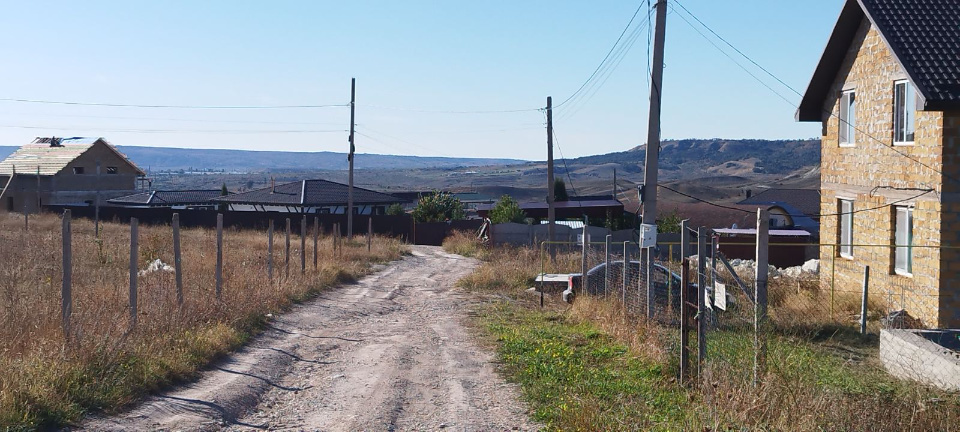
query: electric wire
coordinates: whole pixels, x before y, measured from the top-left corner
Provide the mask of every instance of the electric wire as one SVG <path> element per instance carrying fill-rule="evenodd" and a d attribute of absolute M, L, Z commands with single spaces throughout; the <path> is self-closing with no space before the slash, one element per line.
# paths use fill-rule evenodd
<path fill-rule="evenodd" d="M 81 127 L 18 125 L 0 124 L 0 128 L 24 129 L 33 130 L 88 131 L 103 132 L 126 133 L 155 134 L 196 133 L 203 134 L 207 133 L 212 134 L 298 134 L 323 133 L 337 133 L 348 132 L 344 129 L 316 130 L 311 130 L 307 129 L 303 130 L 257 129 L 174 129 L 136 129 Z"/>
<path fill-rule="evenodd" d="M 386 110 L 423 113 L 442 114 L 489 114 L 512 113 L 530 112 L 537 111 L 541 111 L 544 109 L 539 107 L 535 108 L 506 109 L 498 110 L 437 110 L 414 108 L 398 107 L 394 107 L 378 105 L 357 104 L 361 107 Z"/>
<path fill-rule="evenodd" d="M 0 102 L 7 102 L 60 105 L 102 107 L 139 108 L 184 109 L 217 110 L 217 109 L 230 110 L 283 109 L 305 109 L 322 108 L 349 107 L 349 104 L 296 105 L 166 105 L 154 104 L 150 105 L 142 104 L 108 103 L 46 100 L 11 98 L 0 98 Z"/>

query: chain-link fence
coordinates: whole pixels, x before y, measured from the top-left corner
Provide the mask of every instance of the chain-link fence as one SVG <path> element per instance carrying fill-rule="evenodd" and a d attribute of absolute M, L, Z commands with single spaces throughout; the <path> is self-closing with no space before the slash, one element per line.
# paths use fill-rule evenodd
<path fill-rule="evenodd" d="M 545 243 L 541 252 L 544 272 L 567 273 L 567 289 L 575 294 L 619 303 L 630 318 L 660 327 L 665 351 L 676 356 L 679 377 L 699 384 L 705 398 L 721 400 L 731 392 L 777 384 L 806 383 L 829 400 L 851 392 L 889 392 L 892 387 L 912 386 L 910 392 L 938 400 L 925 392 L 960 391 L 960 330 L 939 329 L 935 327 L 960 326 L 960 270 L 955 285 L 950 264 L 944 260 L 960 252 L 949 247 L 925 248 L 912 246 L 906 261 L 899 245 L 856 245 L 857 258 L 841 253 L 840 245 L 819 244 L 821 259 L 786 268 L 771 266 L 758 273 L 756 259 L 730 259 L 722 253 L 719 244 L 730 245 L 710 230 L 688 231 L 690 244 L 659 244 L 656 248 L 642 249 L 630 242 L 589 241 L 585 244 Z M 766 249 L 811 245 L 772 243 Z M 756 243 L 745 244 L 757 250 Z"/>

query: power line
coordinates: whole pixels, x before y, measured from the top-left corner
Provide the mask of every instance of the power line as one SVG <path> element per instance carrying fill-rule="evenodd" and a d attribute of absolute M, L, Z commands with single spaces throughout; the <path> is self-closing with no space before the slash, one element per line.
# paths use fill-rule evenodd
<path fill-rule="evenodd" d="M 238 109 L 306 109 L 321 108 L 348 107 L 349 104 L 298 105 L 240 105 L 236 106 L 226 105 L 158 105 L 131 104 L 87 102 L 65 101 L 28 99 L 10 98 L 0 98 L 0 102 L 10 102 L 23 103 L 80 106 L 110 107 L 131 108 L 155 108 L 178 109 L 223 109 L 227 110 Z"/>
<path fill-rule="evenodd" d="M 126 133 L 141 133 L 145 134 L 160 133 L 200 133 L 223 134 L 263 134 L 280 133 L 284 134 L 315 133 L 333 133 L 346 132 L 346 130 L 293 130 L 265 129 L 261 130 L 247 129 L 228 130 L 200 129 L 130 129 L 79 127 L 45 126 L 19 125 L 8 125 L 0 124 L 0 128 L 26 129 L 33 130 L 52 130 L 75 131 L 88 131 Z"/>
<path fill-rule="evenodd" d="M 753 213 L 751 211 L 739 208 L 719 204 L 676 190 L 662 184 L 657 184 L 658 187 L 678 194 L 683 196 L 715 207 L 727 209 L 747 213 Z"/>
<path fill-rule="evenodd" d="M 615 42 L 606 55 L 594 71 L 580 87 L 576 91 L 554 107 L 555 108 L 559 108 L 568 102 L 578 94 L 590 83 L 607 61 L 620 43 L 623 37 L 630 28 L 638 14 L 642 10 L 644 5 L 642 1 Z"/>
<path fill-rule="evenodd" d="M 341 122 L 337 123 L 329 122 L 298 122 L 276 121 L 237 120 L 199 119 L 156 117 L 117 116 L 103 116 L 91 115 L 69 114 L 42 114 L 38 117 L 55 117 L 78 118 L 106 119 L 109 120 L 137 120 L 160 121 L 182 122 L 205 123 L 228 123 L 251 124 L 299 125 L 326 126 L 343 124 Z M 11 113 L 6 115 L 22 115 L 22 113 Z"/>
<path fill-rule="evenodd" d="M 411 112 L 441 114 L 488 114 L 511 113 L 542 111 L 543 108 L 506 109 L 500 110 L 435 110 L 415 108 L 395 107 L 376 105 L 357 105 L 362 107 L 387 110 Z"/>
<path fill-rule="evenodd" d="M 575 196 L 579 196 L 573 183 L 571 175 L 566 163 L 566 159 L 563 154 L 559 142 L 558 138 L 556 134 L 556 129 L 554 126 L 553 131 L 554 144 L 556 145 L 561 157 L 561 161 L 563 162 L 565 172 L 567 176 L 570 186 L 573 191 Z M 554 185 L 550 185 L 550 187 L 554 187 Z"/>

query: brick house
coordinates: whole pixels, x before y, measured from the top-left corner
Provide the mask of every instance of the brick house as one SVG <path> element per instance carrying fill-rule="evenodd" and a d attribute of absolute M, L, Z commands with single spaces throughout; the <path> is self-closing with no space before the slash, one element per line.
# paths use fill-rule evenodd
<path fill-rule="evenodd" d="M 0 211 L 37 212 L 40 206 L 63 204 L 93 204 L 99 195 L 102 204 L 109 198 L 131 194 L 136 191 L 137 178 L 146 174 L 103 138 L 75 138 L 37 138 L 19 149 L 0 163 Z M 100 175 L 96 174 L 98 163 L 100 167 Z"/>
<path fill-rule="evenodd" d="M 960 2 L 939 0 L 847 0 L 798 110 L 796 120 L 822 123 L 821 192 L 821 243 L 835 243 L 840 246 L 821 246 L 821 286 L 834 284 L 836 291 L 860 292 L 865 266 L 870 266 L 871 297 L 892 309 L 903 309 L 930 327 L 960 327 L 960 249 L 950 249 L 960 246 L 960 38 Z"/>

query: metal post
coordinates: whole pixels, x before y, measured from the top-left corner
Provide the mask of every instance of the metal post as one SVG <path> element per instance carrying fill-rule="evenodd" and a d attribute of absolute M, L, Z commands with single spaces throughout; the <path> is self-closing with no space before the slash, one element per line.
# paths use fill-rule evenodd
<path fill-rule="evenodd" d="M 129 281 L 129 299 L 130 329 L 136 328 L 137 322 L 137 308 L 138 304 L 137 297 L 137 284 L 138 258 L 139 254 L 138 249 L 138 218 L 130 218 L 130 225 L 131 234 L 130 243 Z"/>
<path fill-rule="evenodd" d="M 222 278 L 223 256 L 223 213 L 217 213 L 217 245 L 216 268 L 215 278 L 216 286 L 216 299 L 219 301 L 222 297 Z"/>
<path fill-rule="evenodd" d="M 865 266 L 863 279 L 861 311 L 860 320 L 860 331 L 861 335 L 865 335 L 867 331 L 867 317 L 869 284 L 870 266 Z"/>
<path fill-rule="evenodd" d="M 626 295 L 628 284 L 628 273 L 630 261 L 629 256 L 629 241 L 625 241 L 623 247 L 623 256 L 621 298 L 621 302 L 625 309 L 626 307 Z"/>
<path fill-rule="evenodd" d="M 754 385 L 758 387 L 762 380 L 766 367 L 766 352 L 767 348 L 766 337 L 767 304 L 768 260 L 769 236 L 769 217 L 766 210 L 758 209 L 757 216 L 756 270 L 755 305 L 755 340 Z"/>
<path fill-rule="evenodd" d="M 71 210 L 65 210 L 63 214 L 62 223 L 62 276 L 61 299 L 61 311 L 63 332 L 65 341 L 69 343 L 71 339 L 72 294 L 72 245 L 71 214 Z"/>
<path fill-rule="evenodd" d="M 609 234 L 605 236 L 605 247 L 604 288 L 604 295 L 607 296 L 609 295 L 610 280 L 610 267 L 611 247 L 612 235 Z"/>
<path fill-rule="evenodd" d="M 319 230 L 320 229 L 319 222 L 319 217 L 315 216 L 314 220 L 313 241 L 313 264 L 315 271 L 318 267 L 318 252 Z"/>
<path fill-rule="evenodd" d="M 305 274 L 306 264 L 306 233 L 307 219 L 306 215 L 303 215 L 301 221 L 301 235 L 300 233 L 301 247 L 300 253 L 301 261 L 301 274 Z"/>
<path fill-rule="evenodd" d="M 680 346 L 681 346 L 680 353 L 679 378 L 680 384 L 685 384 L 688 380 L 690 372 L 689 369 L 689 338 L 690 324 L 689 285 L 689 258 L 682 258 L 681 275 L 681 297 Z"/>
<path fill-rule="evenodd" d="M 584 226 L 582 230 L 582 248 L 581 271 L 581 291 L 584 295 L 589 292 L 588 287 L 588 277 L 587 273 L 588 267 L 588 259 L 589 237 L 587 230 L 587 219 L 585 218 Z"/>
<path fill-rule="evenodd" d="M 367 247 L 368 253 L 370 253 L 372 249 L 372 239 L 373 231 L 372 214 L 368 219 L 367 243 Z"/>
<path fill-rule="evenodd" d="M 182 269 L 181 241 L 180 234 L 180 224 L 179 213 L 174 213 L 172 219 L 173 238 L 174 258 L 175 275 L 176 285 L 176 293 L 177 305 L 182 306 L 184 301 L 183 292 Z"/>
<path fill-rule="evenodd" d="M 697 296 L 697 319 L 698 353 L 698 376 L 703 378 L 704 374 L 707 347 L 706 344 L 707 317 L 710 311 L 707 307 L 708 298 L 706 294 L 707 286 L 707 267 L 706 262 L 708 239 L 709 235 L 705 227 L 698 228 L 698 258 L 697 281 L 698 285 Z"/>
<path fill-rule="evenodd" d="M 646 315 L 649 320 L 654 319 L 655 309 L 655 288 L 652 278 L 653 280 L 653 248 L 647 247 L 649 248 L 645 248 L 646 254 L 645 253 L 646 277 L 646 295 L 647 299 L 646 310 Z"/>

